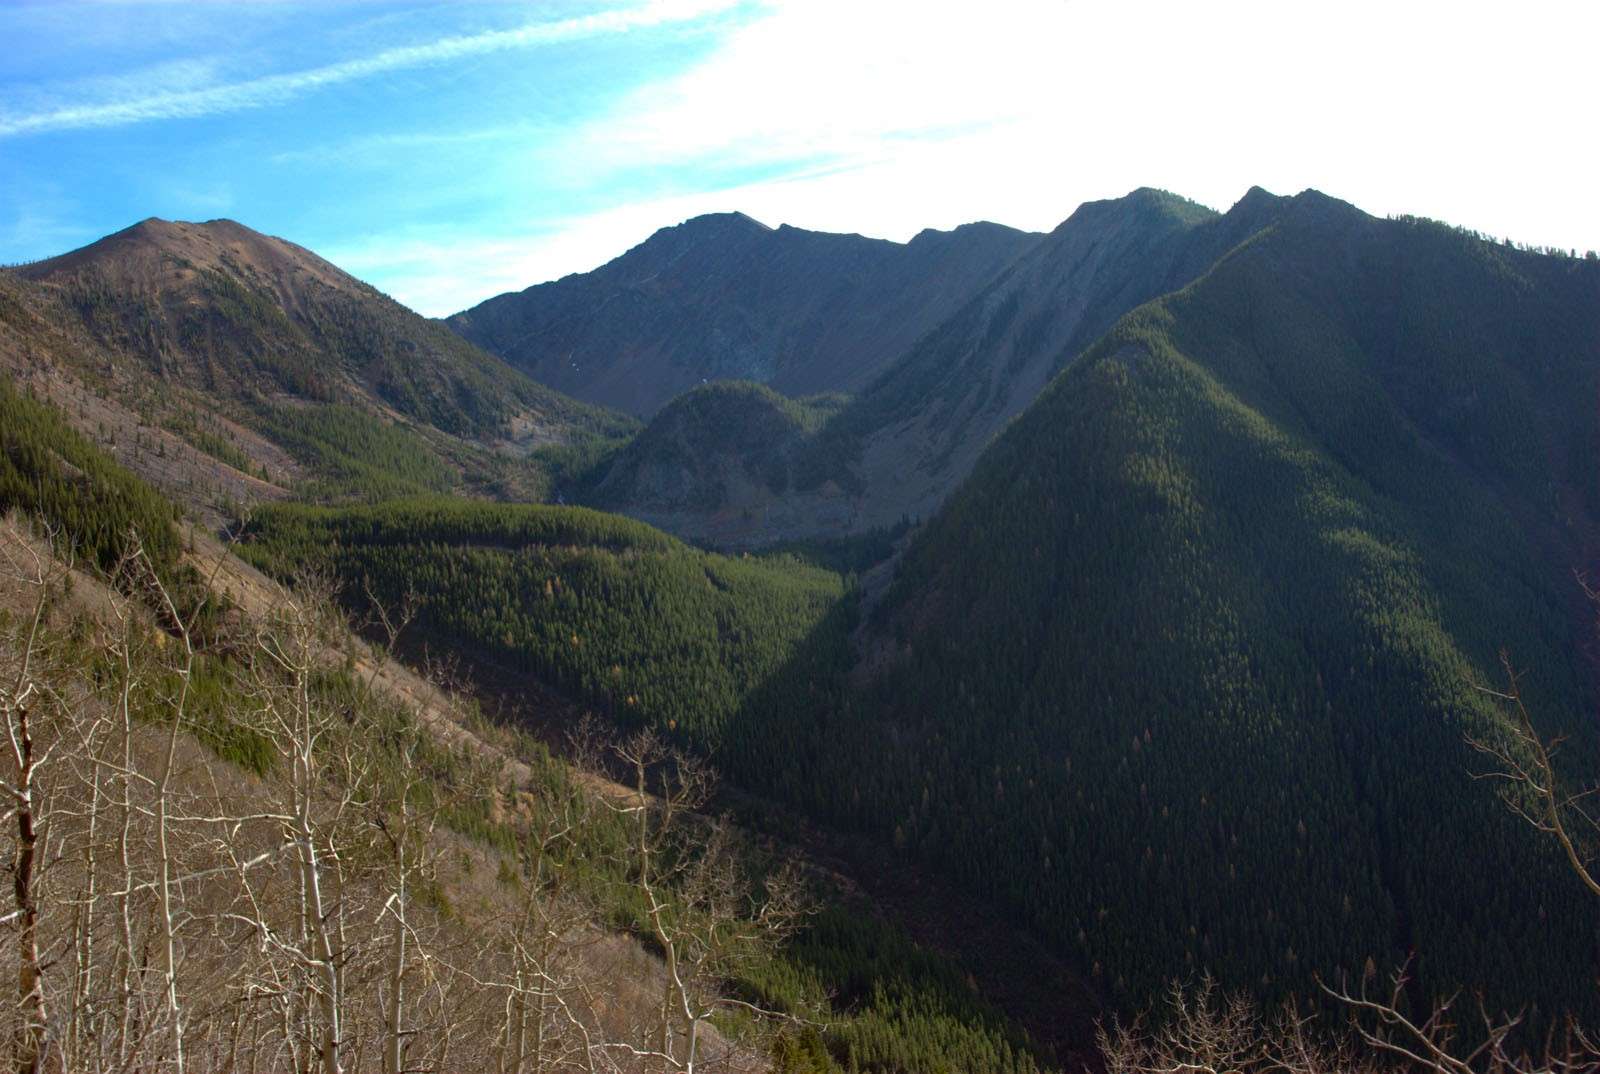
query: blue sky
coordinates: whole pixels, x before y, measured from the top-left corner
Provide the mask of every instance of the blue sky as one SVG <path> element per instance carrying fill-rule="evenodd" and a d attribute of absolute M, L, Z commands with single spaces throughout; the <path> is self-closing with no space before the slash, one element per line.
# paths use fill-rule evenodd
<path fill-rule="evenodd" d="M 1223 208 L 1254 183 L 1289 194 L 1312 185 L 1376 212 L 1415 212 L 1540 244 L 1600 248 L 1593 45 L 1600 37 L 1600 6 L 1589 2 L 1439 3 L 1355 0 L 1338 8 L 1248 0 L 988 0 L 980 5 L 926 0 L 564 0 L 538 3 L 9 2 L 0 11 L 0 263 L 51 255 L 153 215 L 187 220 L 225 216 L 306 245 L 427 314 L 445 314 L 504 290 L 596 266 L 660 228 L 701 212 L 740 209 L 766 221 L 900 238 L 982 217 L 1037 230 L 1054 226 L 1080 202 L 1155 184 Z"/>

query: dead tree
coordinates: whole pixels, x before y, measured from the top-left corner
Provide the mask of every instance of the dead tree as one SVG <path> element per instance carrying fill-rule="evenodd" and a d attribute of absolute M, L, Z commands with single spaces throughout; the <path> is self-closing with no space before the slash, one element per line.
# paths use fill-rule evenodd
<path fill-rule="evenodd" d="M 772 949 L 792 932 L 809 907 L 796 871 L 781 868 L 758 884 L 744 870 L 727 821 L 701 818 L 693 812 L 707 801 L 713 780 L 706 765 L 666 745 L 653 733 L 646 730 L 615 746 L 615 753 L 629 775 L 632 793 L 626 800 L 608 803 L 630 826 L 630 881 L 643 897 L 650 934 L 665 961 L 665 984 L 651 1049 L 638 1049 L 636 1055 L 656 1061 L 662 1070 L 693 1074 L 701 1060 L 709 1020 L 719 1011 L 738 1007 L 765 1020 L 785 1017 L 725 994 L 725 985 L 741 964 Z"/>
<path fill-rule="evenodd" d="M 48 858 L 50 818 L 43 777 L 55 744 L 42 728 L 58 699 L 40 665 L 46 614 L 54 589 L 66 575 L 66 568 L 30 542 L 8 523 L 5 538 L 6 572 L 32 596 L 30 609 L 9 643 L 8 664 L 0 684 L 0 718 L 5 722 L 7 766 L 0 787 L 8 805 L 5 818 L 16 826 L 12 864 L 12 907 L 1 921 L 16 930 L 16 1020 L 12 1044 L 13 1068 L 20 1074 L 40 1074 L 48 1060 L 50 1022 L 40 947 L 41 883 Z"/>
<path fill-rule="evenodd" d="M 274 807 L 250 819 L 278 824 L 294 866 L 290 921 L 284 924 L 275 913 L 280 904 L 277 892 L 267 890 L 243 861 L 239 863 L 239 881 L 248 894 L 249 914 L 235 916 L 255 932 L 262 949 L 287 959 L 288 969 L 264 989 L 285 1001 L 285 1033 L 305 1039 L 322 1074 L 340 1074 L 346 1068 L 348 995 L 345 985 L 349 963 L 345 861 L 351 816 L 368 774 L 348 720 L 320 695 L 317 680 L 326 650 L 331 614 L 326 597 L 282 594 L 277 619 L 257 628 L 249 689 L 255 705 L 252 727 L 269 741 L 283 768 L 283 776 L 268 782 Z"/>

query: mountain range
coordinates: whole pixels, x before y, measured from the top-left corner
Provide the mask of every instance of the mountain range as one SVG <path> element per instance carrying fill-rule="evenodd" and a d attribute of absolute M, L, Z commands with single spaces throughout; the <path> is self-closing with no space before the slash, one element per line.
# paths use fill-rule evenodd
<path fill-rule="evenodd" d="M 964 290 L 892 357 L 881 360 L 867 376 L 810 376 L 789 398 L 837 412 L 826 422 L 798 422 L 767 393 L 716 390 L 658 412 L 649 428 L 611 468 L 598 468 L 572 489 L 573 495 L 690 537 L 728 545 L 756 547 L 774 540 L 842 537 L 930 517 L 969 471 L 994 434 L 1022 411 L 1071 357 L 1139 303 L 1188 284 L 1231 247 L 1272 224 L 1281 201 L 1256 188 L 1224 215 L 1164 192 L 1142 189 L 1120 199 L 1086 204 L 1048 235 L 1027 244 L 1004 268 Z M 534 303 L 537 287 L 521 297 L 522 329 L 536 338 L 561 326 L 571 346 L 617 355 L 634 353 L 630 344 L 573 341 L 574 325 Z M 568 294 L 585 288 L 591 304 L 602 303 L 620 266 L 652 246 L 662 235 L 594 274 L 560 281 Z M 848 336 L 857 323 L 844 318 L 835 327 L 829 355 L 877 345 L 867 336 Z M 746 428 L 754 421 L 768 427 L 764 451 L 752 452 L 743 440 L 723 441 L 721 430 Z M 791 381 L 707 368 L 707 379 L 756 381 L 782 393 Z M 715 234 L 723 218 L 701 218 L 680 227 Z M 515 364 L 521 352 L 472 335 Z M 702 309 L 685 305 L 678 312 L 692 324 L 706 323 Z M 601 399 L 576 382 L 568 388 L 581 398 Z M 731 258 L 742 257 L 742 243 L 725 239 Z M 821 375 L 827 363 L 811 360 L 806 366 Z M 470 324 L 462 314 L 449 322 L 461 329 Z M 849 399 L 808 399 L 843 392 Z"/>
<path fill-rule="evenodd" d="M 1501 695 L 1512 668 L 1538 735 L 1562 741 L 1563 779 L 1582 789 L 1600 775 L 1593 607 L 1576 581 L 1600 562 L 1600 261 L 1520 248 L 1424 219 L 1382 219 L 1314 190 L 1285 198 L 1254 187 L 1224 213 L 1151 188 L 1082 206 L 1045 236 L 979 223 L 898 243 L 766 226 L 735 212 L 667 227 L 603 268 L 500 296 L 440 322 L 422 318 L 301 248 L 230 223 L 146 222 L 63 256 L 0 273 L 0 370 L 191 515 L 241 536 L 240 555 L 286 582 L 309 568 L 338 579 L 357 619 L 416 597 L 416 655 L 453 654 L 477 678 L 484 703 L 547 693 L 622 728 L 648 727 L 721 768 L 742 823 L 872 877 L 899 868 L 1015 930 L 1017 979 L 1051 978 L 1076 1007 L 1039 1014 L 989 971 L 973 986 L 1022 1021 L 1045 1061 L 1091 1046 L 1081 1008 L 1134 1014 L 1171 980 L 1206 975 L 1265 1000 L 1325 1001 L 1317 984 L 1409 968 L 1412 1003 L 1466 989 L 1547 1029 L 1563 1013 L 1600 1016 L 1600 911 L 1554 844 L 1508 809 L 1473 742 L 1517 754 L 1516 724 Z M 75 443 L 52 449 L 54 483 L 104 468 Z M 932 936 L 957 963 L 980 966 L 984 953 Z M 32 504 L 20 465 L 10 500 Z"/>
<path fill-rule="evenodd" d="M 705 215 L 665 229 L 601 268 L 488 300 L 447 320 L 457 332 L 543 383 L 576 397 L 648 418 L 674 397 L 706 381 L 736 379 L 764 383 L 789 396 L 856 390 L 962 300 L 1035 242 L 1038 236 L 983 222 L 948 232 L 924 231 L 905 244 L 789 227 L 770 228 L 741 213 Z"/>

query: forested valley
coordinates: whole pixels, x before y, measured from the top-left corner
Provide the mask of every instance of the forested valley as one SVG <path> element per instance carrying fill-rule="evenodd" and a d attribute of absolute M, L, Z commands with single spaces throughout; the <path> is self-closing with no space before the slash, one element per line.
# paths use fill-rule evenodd
<path fill-rule="evenodd" d="M 5 1033 L 16 1070 L 1037 1071 L 1589 1070 L 1600 1007 L 1600 907 L 1589 791 L 1600 772 L 1592 567 L 1600 557 L 1600 262 L 1509 245 L 1423 219 L 1379 219 L 1313 191 L 1288 199 L 1254 191 L 1227 215 L 1149 191 L 1079 220 L 1124 242 L 1113 258 L 1089 240 L 977 234 L 988 261 L 896 365 L 795 400 L 742 378 L 691 388 L 643 424 L 546 387 L 299 249 L 237 226 L 149 224 L 0 279 L 0 695 L 13 900 L 0 911 L 16 990 Z M 950 392 L 1002 352 L 1014 359 L 1005 393 L 1041 376 L 1014 421 L 953 423 L 948 443 L 974 461 L 925 516 L 869 525 L 873 444 L 861 417 L 897 385 L 910 422 L 941 400 L 992 418 L 1011 396 Z M 1019 963 L 1057 975 L 1052 1002 L 1028 1005 L 950 931 L 961 924 L 879 895 L 888 876 L 1011 930 Z M 1001 331 L 1046 280 L 1098 280 L 1086 309 L 1023 340 Z M 738 540 L 667 533 L 685 504 Z"/>

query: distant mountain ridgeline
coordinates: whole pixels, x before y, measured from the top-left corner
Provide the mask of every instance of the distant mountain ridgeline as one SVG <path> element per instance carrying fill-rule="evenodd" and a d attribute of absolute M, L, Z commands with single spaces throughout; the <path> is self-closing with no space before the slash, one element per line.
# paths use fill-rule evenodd
<path fill-rule="evenodd" d="M 726 411 L 736 396 L 703 399 L 692 408 L 667 408 L 651 421 L 661 427 L 641 438 L 613 475 L 600 466 L 589 484 L 601 492 L 587 502 L 638 516 L 689 538 L 750 547 L 776 540 L 857 534 L 932 516 L 999 429 L 1024 410 L 1067 361 L 1136 304 L 1187 284 L 1233 246 L 1271 223 L 1281 203 L 1263 191 L 1253 191 L 1225 216 L 1161 191 L 1141 190 L 1120 199 L 1087 204 L 1049 235 L 1034 243 L 984 285 L 969 290 L 901 354 L 883 362 L 819 427 L 778 429 L 758 446 L 722 437 L 722 428 L 746 429 L 745 419 Z M 691 455 L 670 448 L 689 441 L 705 446 Z M 754 396 L 738 396 L 747 409 Z"/>
<path fill-rule="evenodd" d="M 1040 237 L 993 224 L 973 223 L 948 232 L 924 231 L 906 244 L 788 227 L 769 228 L 739 212 L 698 217 L 658 233 L 602 268 L 493 298 L 447 320 L 456 331 L 541 382 L 573 396 L 648 418 L 674 397 L 707 381 L 734 379 L 761 382 L 790 397 L 855 390 Z"/>

